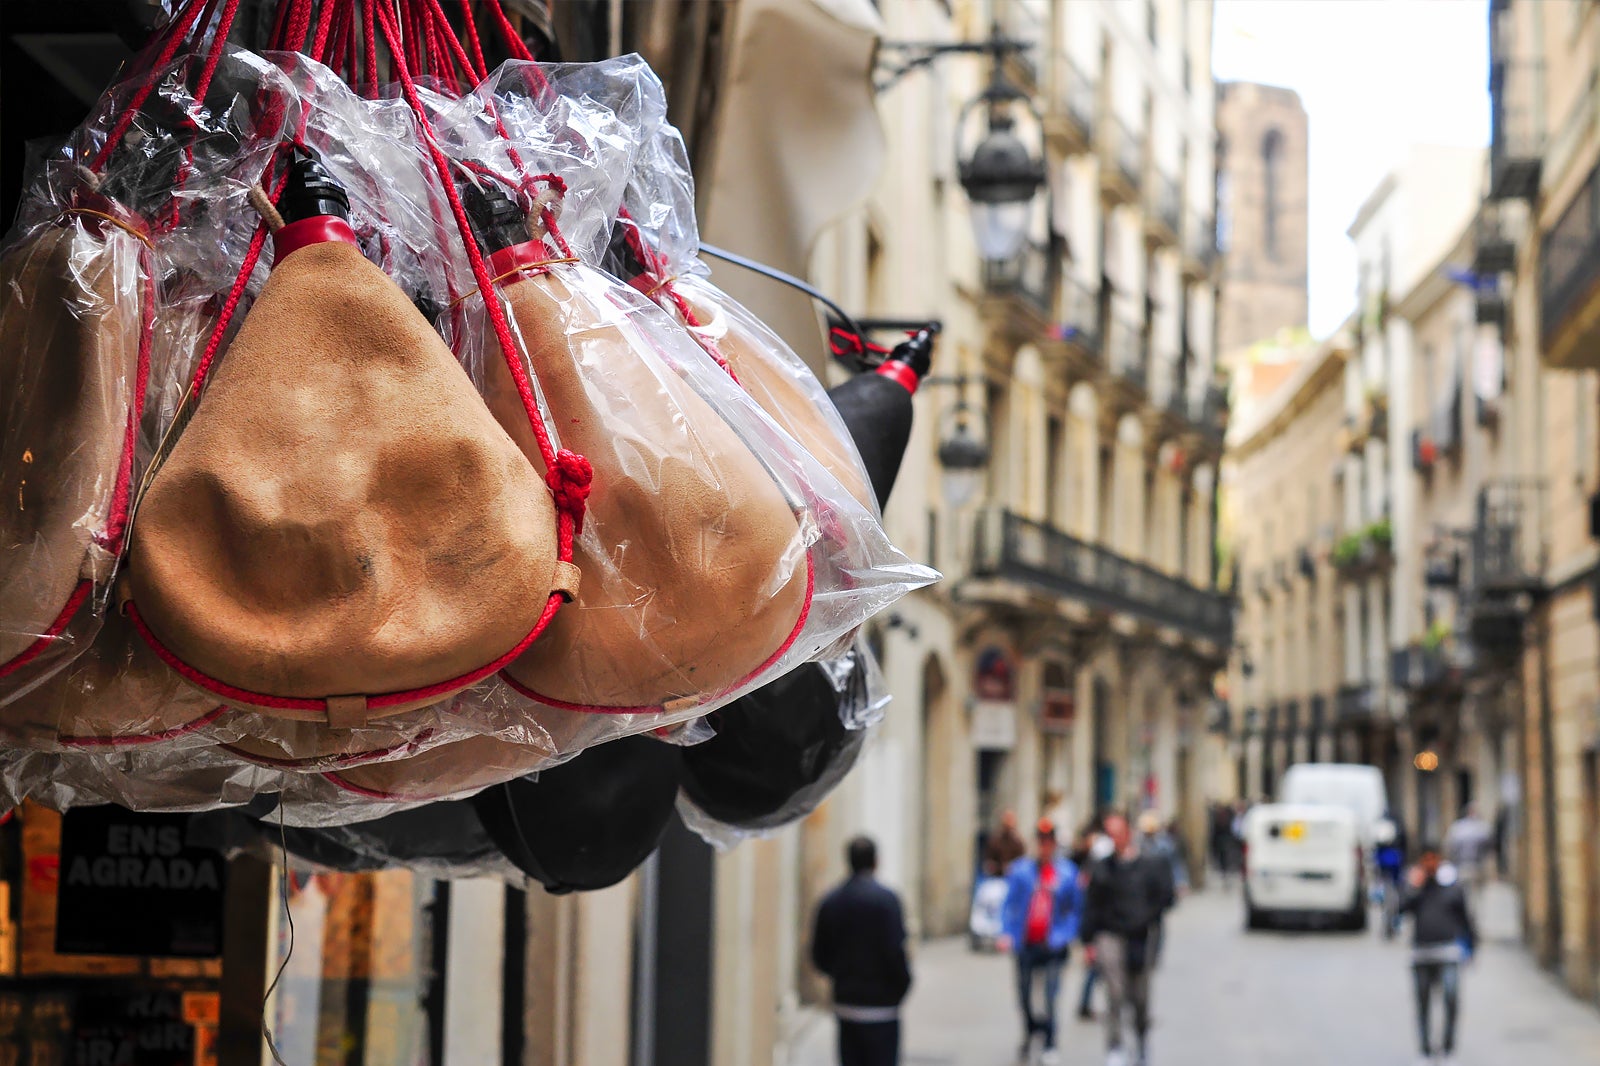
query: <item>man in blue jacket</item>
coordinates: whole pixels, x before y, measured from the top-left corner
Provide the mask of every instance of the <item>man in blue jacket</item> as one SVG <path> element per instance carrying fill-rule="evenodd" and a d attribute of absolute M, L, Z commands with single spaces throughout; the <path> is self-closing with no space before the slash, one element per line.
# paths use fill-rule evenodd
<path fill-rule="evenodd" d="M 823 899 L 816 916 L 811 957 L 816 968 L 832 980 L 834 1008 L 838 1023 L 838 1050 L 840 1066 L 895 1066 L 899 1061 L 900 1026 L 899 1009 L 913 981 L 904 945 L 906 937 L 901 905 L 896 893 L 876 881 L 876 846 L 870 838 L 859 835 L 849 842 L 846 853 L 852 876 Z"/>
<path fill-rule="evenodd" d="M 1009 868 L 1001 947 L 1016 953 L 1019 997 L 1025 1028 L 1021 1057 L 1027 1060 L 1035 1034 L 1043 1035 L 1042 1065 L 1051 1066 L 1060 1062 L 1056 1046 L 1056 1006 L 1061 972 L 1068 958 L 1071 943 L 1078 935 L 1081 904 L 1076 865 L 1058 853 L 1055 826 L 1047 819 L 1037 825 L 1035 856 L 1017 859 Z M 1043 976 L 1043 1007 L 1036 1013 L 1034 1007 L 1034 986 L 1038 977 Z"/>

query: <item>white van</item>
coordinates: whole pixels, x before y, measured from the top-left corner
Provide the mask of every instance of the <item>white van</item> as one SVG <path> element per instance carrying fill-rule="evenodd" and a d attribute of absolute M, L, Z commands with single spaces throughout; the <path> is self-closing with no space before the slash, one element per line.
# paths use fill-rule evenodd
<path fill-rule="evenodd" d="M 1286 804 L 1323 804 L 1344 807 L 1355 816 L 1363 845 L 1370 851 L 1375 845 L 1389 808 L 1386 785 L 1382 772 L 1377 767 L 1362 764 L 1302 763 L 1290 766 L 1283 776 L 1277 800 Z"/>
<path fill-rule="evenodd" d="M 1346 807 L 1326 804 L 1263 804 L 1250 809 L 1244 823 L 1244 884 L 1247 929 L 1262 929 L 1273 919 L 1292 917 L 1312 921 L 1330 920 L 1340 928 L 1362 930 L 1367 923 L 1367 897 L 1365 849 L 1356 816 Z"/>

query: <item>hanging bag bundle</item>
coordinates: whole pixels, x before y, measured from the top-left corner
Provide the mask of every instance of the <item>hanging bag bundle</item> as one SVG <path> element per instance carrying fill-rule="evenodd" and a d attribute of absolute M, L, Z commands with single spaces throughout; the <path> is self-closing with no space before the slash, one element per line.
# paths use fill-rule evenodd
<path fill-rule="evenodd" d="M 280 209 L 287 221 L 274 231 L 275 267 L 210 381 L 203 400 L 147 488 L 132 536 L 126 607 L 135 625 L 171 667 L 236 706 L 345 727 L 441 700 L 487 676 L 528 647 L 552 614 L 566 565 L 557 560 L 556 517 L 549 490 L 489 414 L 451 353 L 402 291 L 361 253 L 347 219 L 348 199 L 312 156 L 298 155 Z"/>

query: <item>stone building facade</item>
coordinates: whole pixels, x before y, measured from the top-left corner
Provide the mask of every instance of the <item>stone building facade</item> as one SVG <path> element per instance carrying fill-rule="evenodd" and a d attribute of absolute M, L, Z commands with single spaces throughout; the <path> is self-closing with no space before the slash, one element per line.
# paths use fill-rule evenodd
<path fill-rule="evenodd" d="M 1337 458 L 1345 426 L 1344 375 L 1351 354 L 1348 336 L 1342 335 L 1294 353 L 1287 375 L 1275 375 L 1248 407 L 1242 405 L 1230 434 L 1225 486 L 1229 549 L 1234 558 L 1239 608 L 1235 650 L 1229 676 L 1231 796 L 1271 798 L 1286 767 L 1301 761 L 1336 761 L 1348 755 L 1336 706 L 1343 675 L 1344 610 L 1340 577 L 1329 556 L 1343 530 L 1342 461 Z M 1264 376 L 1259 366 L 1244 370 L 1240 388 L 1249 390 L 1251 378 Z"/>
<path fill-rule="evenodd" d="M 1308 322 L 1308 117 L 1294 90 L 1254 83 L 1219 83 L 1216 102 L 1218 227 L 1224 294 L 1219 307 L 1218 349 L 1229 364 L 1248 346 Z"/>

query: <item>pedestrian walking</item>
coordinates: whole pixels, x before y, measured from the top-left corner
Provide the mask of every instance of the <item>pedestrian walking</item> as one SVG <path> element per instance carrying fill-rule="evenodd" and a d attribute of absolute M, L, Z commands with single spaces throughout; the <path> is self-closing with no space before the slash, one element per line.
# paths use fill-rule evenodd
<path fill-rule="evenodd" d="M 1147 853 L 1158 857 L 1166 863 L 1174 889 L 1174 902 L 1188 893 L 1190 884 L 1186 861 L 1177 837 L 1172 829 L 1164 825 L 1155 811 L 1147 810 L 1140 815 L 1138 824 L 1141 848 Z M 1158 964 L 1164 942 L 1164 923 L 1162 917 L 1158 917 L 1150 930 L 1147 965 L 1152 969 Z"/>
<path fill-rule="evenodd" d="M 899 1008 L 913 981 L 906 952 L 903 913 L 899 896 L 876 880 L 877 854 L 873 840 L 858 835 L 846 846 L 850 877 L 826 896 L 817 911 L 812 942 L 812 963 L 832 981 L 834 1010 L 838 1027 L 839 1066 L 898 1066 L 900 1032 Z"/>
<path fill-rule="evenodd" d="M 1412 962 L 1421 1063 L 1432 1063 L 1434 1046 L 1431 1023 L 1432 1005 L 1437 991 L 1443 1005 L 1443 1033 L 1439 1046 L 1443 1063 L 1453 1062 L 1459 1007 L 1459 968 L 1476 950 L 1476 933 L 1465 892 L 1435 845 L 1421 848 L 1419 862 L 1408 874 L 1410 890 L 1399 906 L 1402 913 L 1411 916 L 1413 924 Z"/>
<path fill-rule="evenodd" d="M 1124 817 L 1114 814 L 1105 818 L 1105 831 L 1114 851 L 1093 863 L 1088 876 L 1081 930 L 1084 942 L 1090 946 L 1107 992 L 1106 1027 L 1107 1066 L 1125 1066 L 1130 1061 L 1124 1053 L 1124 1009 L 1131 1008 L 1135 1042 L 1134 1065 L 1145 1066 L 1149 1063 L 1150 993 L 1150 944 L 1152 931 L 1176 898 L 1169 860 L 1140 847 Z"/>
<path fill-rule="evenodd" d="M 1057 1049 L 1056 1008 L 1062 970 L 1067 961 L 1072 943 L 1078 937 L 1081 903 L 1077 866 L 1058 852 L 1055 826 L 1046 818 L 1036 826 L 1036 855 L 1017 859 L 1009 869 L 1002 945 L 1015 953 L 1019 999 L 1024 1026 L 1021 1060 L 1029 1061 L 1035 1036 L 1042 1037 L 1041 1065 L 1052 1066 L 1060 1061 Z M 1036 987 L 1042 982 L 1043 1001 L 1037 1006 Z"/>
<path fill-rule="evenodd" d="M 1462 809 L 1461 815 L 1448 830 L 1445 843 L 1445 855 L 1456 868 L 1466 889 L 1474 890 L 1481 886 L 1485 877 L 1485 860 L 1493 839 L 1493 832 L 1487 821 L 1480 817 L 1476 804 L 1469 801 Z"/>
<path fill-rule="evenodd" d="M 1216 869 L 1223 884 L 1227 885 L 1232 869 L 1231 857 L 1232 845 L 1232 812 L 1229 806 L 1220 802 L 1214 802 L 1208 808 L 1208 850 L 1211 862 Z"/>
<path fill-rule="evenodd" d="M 1080 891 L 1086 887 L 1088 874 L 1092 862 L 1111 853 L 1113 847 L 1103 833 L 1103 817 L 1098 815 L 1083 826 L 1068 856 L 1078 869 Z M 1093 993 L 1099 978 L 1099 972 L 1091 957 L 1092 952 L 1086 952 L 1083 978 L 1076 1016 L 1082 1021 L 1092 1021 L 1095 1016 L 1093 1008 Z"/>

